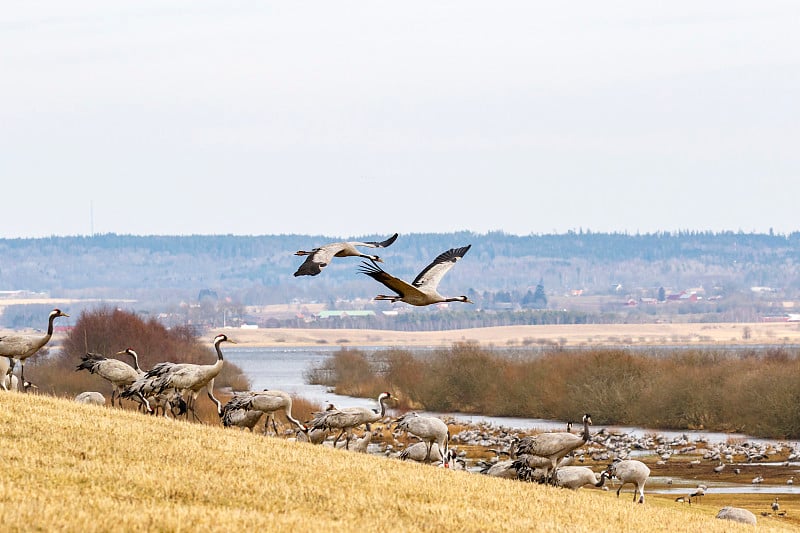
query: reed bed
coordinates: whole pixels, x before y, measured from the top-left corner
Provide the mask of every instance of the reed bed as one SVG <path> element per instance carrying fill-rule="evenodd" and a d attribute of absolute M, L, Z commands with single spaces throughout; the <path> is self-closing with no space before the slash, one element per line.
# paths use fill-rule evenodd
<path fill-rule="evenodd" d="M 6 460 L 0 484 L 0 505 L 4 531 L 252 531 L 256 530 L 283 531 L 302 529 L 351 532 L 354 528 L 382 531 L 686 531 L 736 531 L 739 525 L 714 519 L 714 509 L 674 509 L 662 502 L 639 505 L 616 499 L 613 494 L 592 489 L 574 492 L 432 467 L 283 440 L 221 427 L 145 416 L 131 411 L 84 405 L 53 397 L 8 393 L 0 395 L 0 441 Z M 789 531 L 766 525 L 761 531 Z"/>

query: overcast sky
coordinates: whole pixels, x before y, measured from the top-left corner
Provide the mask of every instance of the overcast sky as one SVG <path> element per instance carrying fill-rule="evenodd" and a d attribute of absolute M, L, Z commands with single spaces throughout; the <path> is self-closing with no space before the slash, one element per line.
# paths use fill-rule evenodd
<path fill-rule="evenodd" d="M 0 237 L 31 237 L 115 232 L 126 234 L 320 234 L 345 237 L 400 232 L 501 231 L 524 235 L 575 230 L 645 232 L 683 230 L 800 231 L 800 3 L 794 0 L 495 2 L 403 2 L 27 1 L 10 1 L 0 13 L 0 167 L 1 180 Z"/>

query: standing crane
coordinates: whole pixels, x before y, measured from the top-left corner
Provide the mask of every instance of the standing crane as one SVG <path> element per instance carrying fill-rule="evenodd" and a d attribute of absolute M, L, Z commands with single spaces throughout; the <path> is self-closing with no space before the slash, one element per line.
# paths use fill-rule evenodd
<path fill-rule="evenodd" d="M 20 381 L 25 383 L 24 372 L 24 366 L 25 360 L 35 354 L 50 341 L 54 328 L 54 320 L 59 317 L 69 317 L 69 315 L 56 308 L 50 312 L 48 320 L 48 327 L 45 336 L 33 335 L 13 334 L 0 336 L 0 355 L 12 359 L 10 372 L 13 372 L 13 360 L 16 359 L 20 361 L 21 368 L 20 373 Z"/>
<path fill-rule="evenodd" d="M 446 467 L 449 466 L 448 455 L 447 453 L 450 434 L 447 424 L 438 418 L 427 416 L 420 416 L 416 413 L 411 412 L 404 415 L 396 420 L 396 427 L 414 435 L 427 444 L 427 452 L 425 456 L 424 462 L 430 462 L 431 456 L 431 451 L 434 444 L 437 444 Z"/>
<path fill-rule="evenodd" d="M 122 407 L 121 398 L 121 393 L 128 387 L 134 383 L 143 373 L 139 367 L 137 354 L 131 350 L 120 352 L 118 354 L 127 354 L 133 357 L 135 367 L 117 359 L 110 359 L 95 353 L 87 353 L 81 357 L 82 362 L 77 366 L 76 371 L 87 370 L 91 373 L 98 375 L 112 384 L 111 402 L 111 406 L 114 406 L 115 396 L 119 407 Z"/>
<path fill-rule="evenodd" d="M 334 257 L 360 257 L 368 259 L 374 262 L 382 262 L 382 259 L 376 255 L 363 254 L 355 247 L 359 246 L 375 248 L 384 248 L 390 246 L 397 238 L 399 234 L 396 233 L 386 240 L 379 242 L 359 242 L 357 241 L 332 243 L 306 251 L 302 250 L 295 252 L 295 255 L 302 256 L 308 256 L 295 273 L 294 277 L 306 275 L 314 276 L 320 274 L 322 269 L 329 264 Z"/>
<path fill-rule="evenodd" d="M 387 273 L 376 264 L 363 262 L 359 272 L 369 276 L 396 292 L 396 295 L 377 295 L 374 300 L 387 300 L 393 303 L 399 301 L 418 306 L 423 306 L 446 302 L 457 302 L 472 303 L 467 296 L 445 297 L 438 293 L 437 288 L 442 278 L 467 252 L 472 245 L 451 249 L 442 253 L 431 263 L 420 272 L 411 284 Z"/>
<path fill-rule="evenodd" d="M 292 399 L 290 395 L 284 391 L 274 390 L 266 390 L 264 391 L 248 392 L 236 394 L 226 405 L 223 411 L 223 425 L 227 426 L 232 425 L 230 416 L 226 419 L 225 412 L 233 413 L 235 410 L 256 411 L 267 414 L 267 418 L 265 422 L 264 433 L 266 434 L 271 419 L 274 427 L 274 413 L 282 409 L 287 419 L 287 420 L 297 426 L 304 433 L 307 429 L 301 422 L 293 417 L 291 412 L 292 408 Z"/>
<path fill-rule="evenodd" d="M 550 466 L 547 470 L 546 481 L 552 481 L 559 461 L 565 456 L 574 450 L 584 445 L 589 439 L 589 426 L 591 422 L 591 418 L 588 413 L 583 416 L 584 429 L 581 436 L 566 432 L 556 432 L 542 433 L 521 439 L 517 449 L 517 455 L 531 455 L 550 459 Z"/>
<path fill-rule="evenodd" d="M 138 394 L 145 398 L 149 395 L 161 393 L 168 389 L 173 388 L 183 393 L 188 392 L 187 409 L 191 411 L 195 419 L 199 420 L 195 410 L 195 403 L 200 391 L 206 386 L 208 396 L 217 405 L 217 414 L 222 415 L 222 403 L 213 395 L 214 378 L 221 372 L 224 360 L 220 346 L 222 342 L 236 343 L 223 334 L 215 336 L 213 343 L 217 354 L 217 360 L 214 364 L 206 365 L 183 363 L 162 362 L 155 365 L 152 369 L 141 376 L 123 393 L 123 397 L 130 397 Z"/>
<path fill-rule="evenodd" d="M 363 424 L 377 422 L 385 417 L 386 413 L 386 408 L 385 403 L 392 395 L 388 392 L 383 392 L 378 397 L 379 411 L 374 410 L 363 407 L 352 407 L 328 410 L 320 412 L 313 413 L 313 419 L 307 425 L 310 431 L 317 429 L 337 429 L 341 430 L 334 440 L 333 445 L 335 448 L 336 443 L 342 435 L 347 434 L 345 448 L 349 450 L 349 443 L 353 429 Z"/>

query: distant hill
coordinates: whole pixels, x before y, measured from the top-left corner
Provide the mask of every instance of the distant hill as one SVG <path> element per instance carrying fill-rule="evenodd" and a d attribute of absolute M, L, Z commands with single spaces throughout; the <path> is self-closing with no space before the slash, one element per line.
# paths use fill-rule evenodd
<path fill-rule="evenodd" d="M 518 236 L 497 232 L 479 234 L 468 232 L 406 234 L 380 253 L 388 272 L 410 280 L 441 251 L 471 243 L 470 253 L 442 280 L 441 292 L 478 298 L 480 309 L 514 309 L 542 283 L 550 308 L 559 305 L 593 302 L 592 312 L 603 312 L 603 302 L 638 304 L 656 299 L 695 293 L 710 302 L 735 296 L 751 301 L 753 286 L 772 303 L 797 300 L 800 289 L 800 233 L 778 235 L 735 232 L 689 232 L 638 234 L 575 232 L 560 234 Z M 149 307 L 182 302 L 197 302 L 201 295 L 224 298 L 243 306 L 319 301 L 334 309 L 341 301 L 368 300 L 385 288 L 357 272 L 359 260 L 352 258 L 337 259 L 318 276 L 295 278 L 292 274 L 303 260 L 293 252 L 340 239 L 320 235 L 204 236 L 141 236 L 108 234 L 92 236 L 31 239 L 0 239 L 0 291 L 21 290 L 68 298 L 123 298 L 136 300 Z M 359 240 L 384 240 L 388 235 L 353 236 Z"/>

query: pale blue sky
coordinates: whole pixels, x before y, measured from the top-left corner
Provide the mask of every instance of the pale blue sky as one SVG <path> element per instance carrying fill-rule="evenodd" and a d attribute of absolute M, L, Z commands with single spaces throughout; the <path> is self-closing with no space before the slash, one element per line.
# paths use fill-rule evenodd
<path fill-rule="evenodd" d="M 140 234 L 248 234 L 307 233 L 343 236 L 399 233 L 500 230 L 517 234 L 562 232 L 582 228 L 594 231 L 727 230 L 792 232 L 800 230 L 800 3 L 795 1 L 549 2 L 394 2 L 34 1 L 10 1 L 0 13 L 0 170 L 3 180 L 0 237 L 90 234 L 110 232 Z"/>

